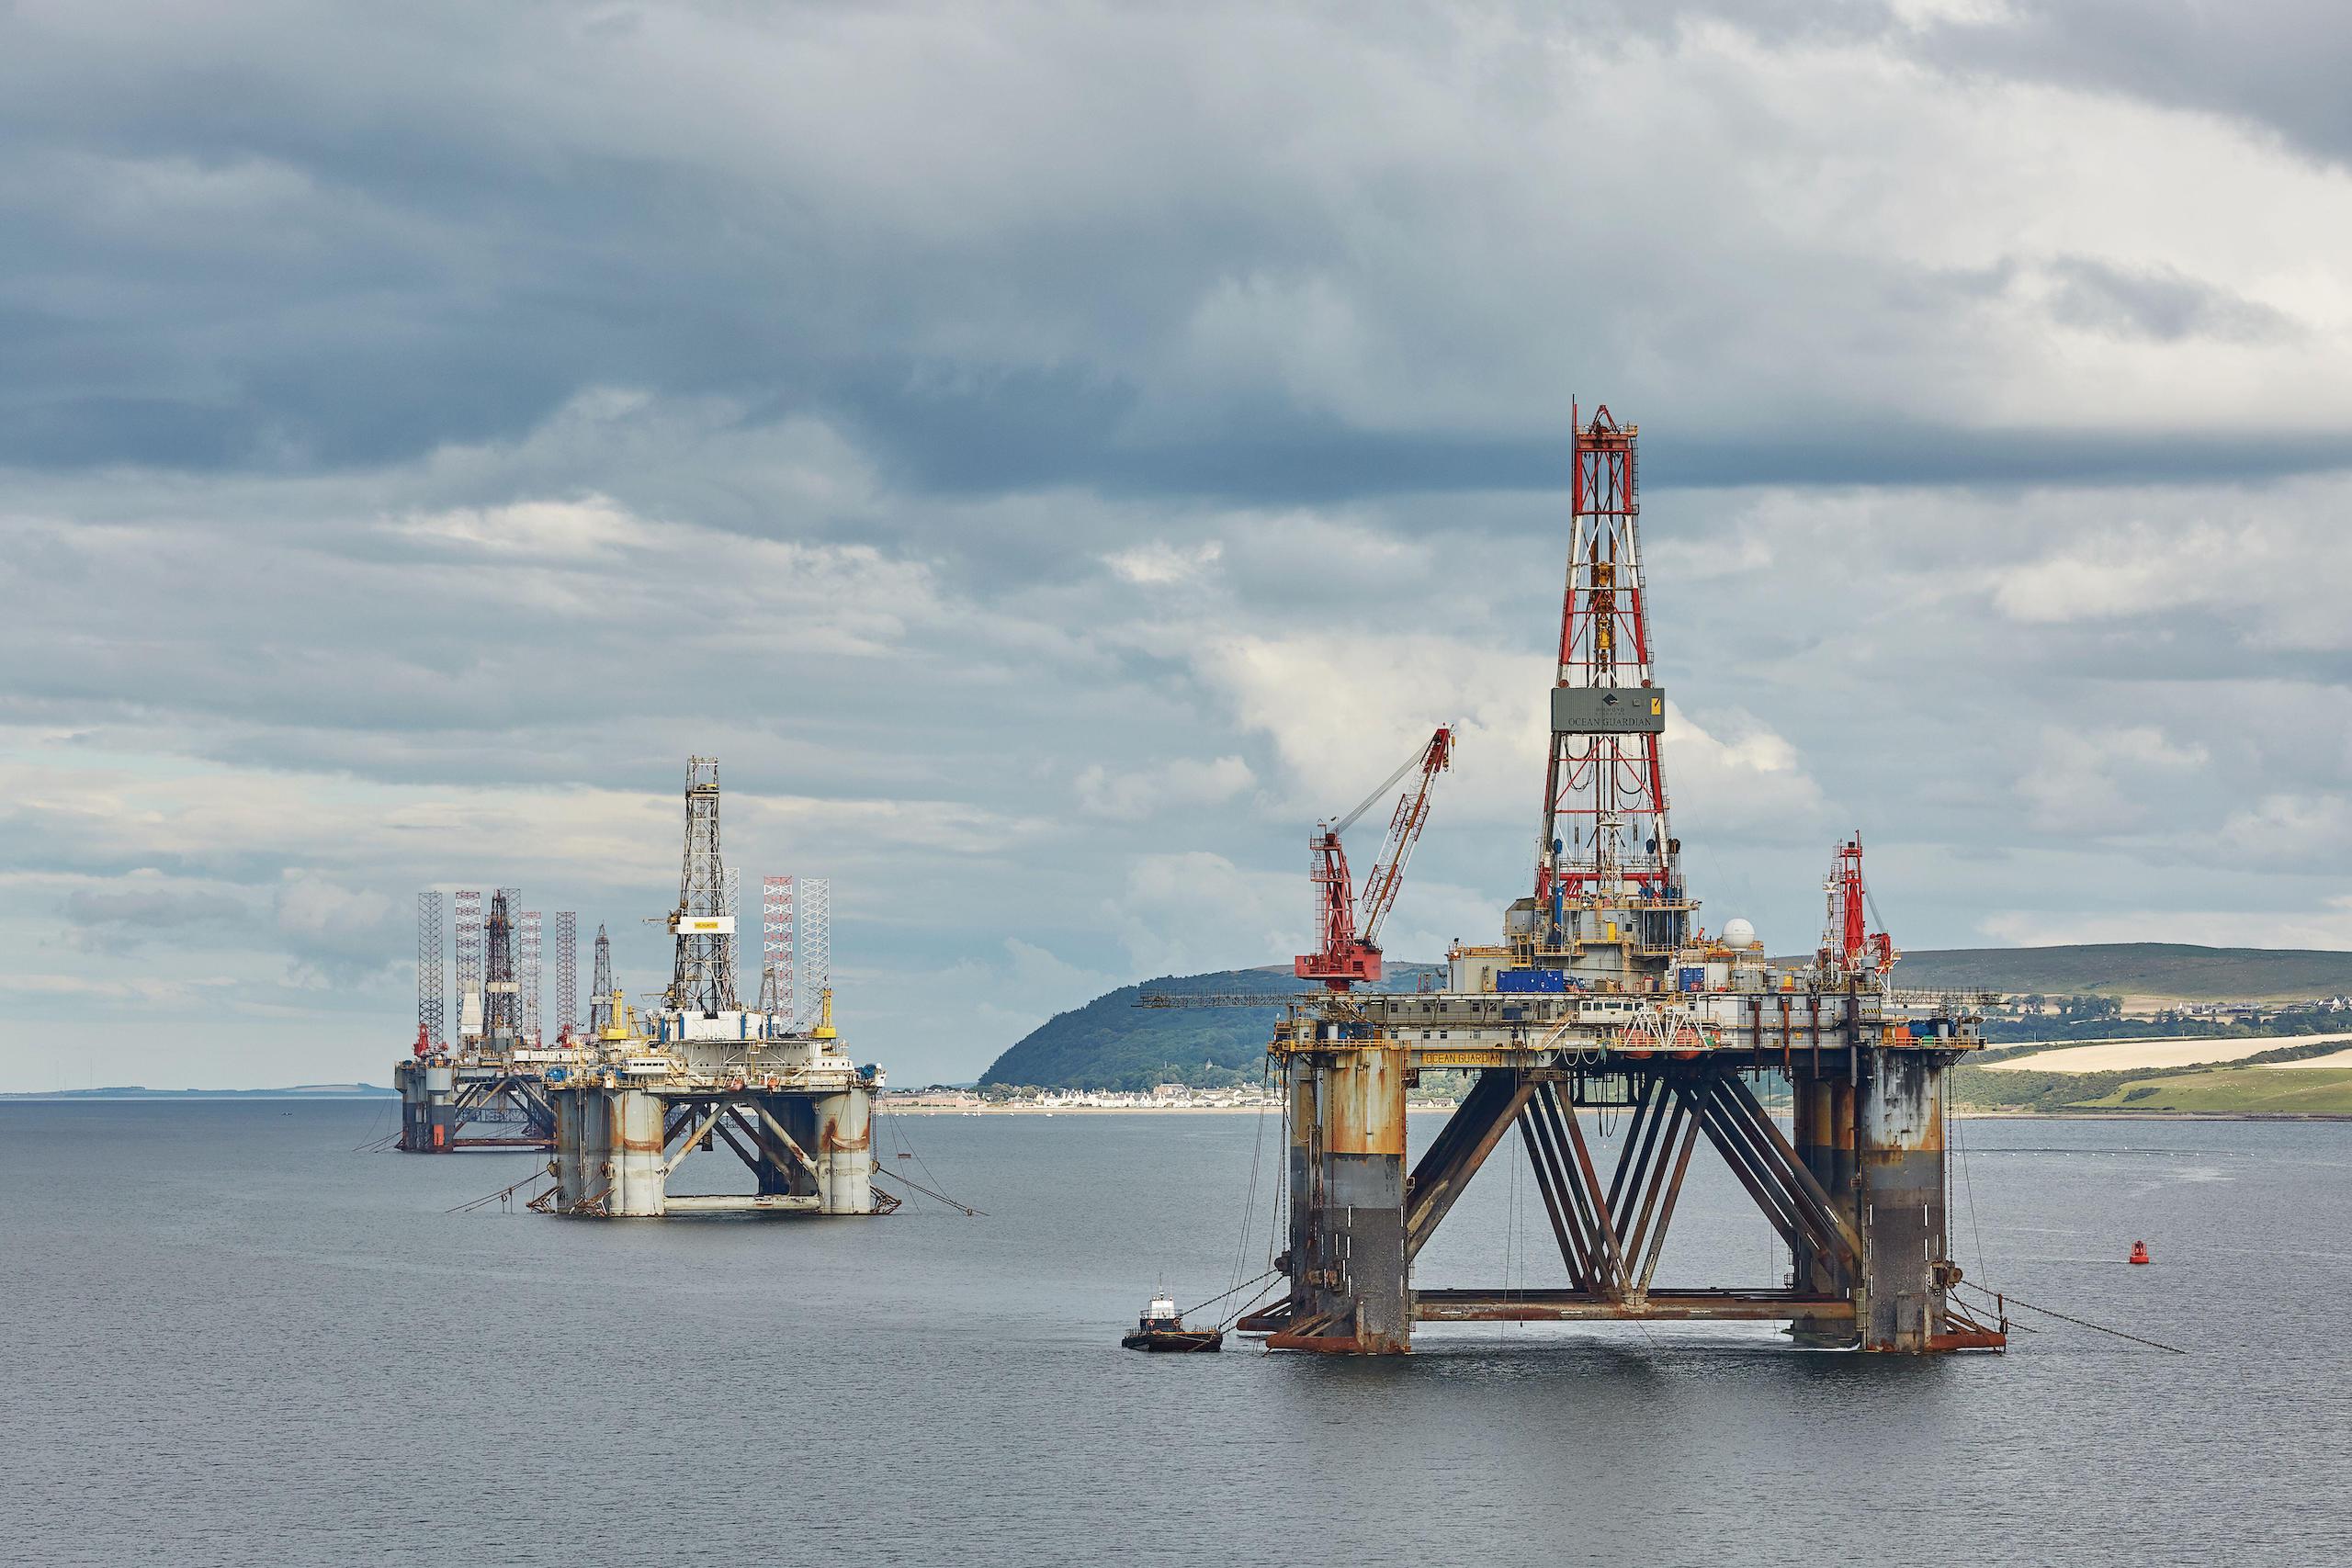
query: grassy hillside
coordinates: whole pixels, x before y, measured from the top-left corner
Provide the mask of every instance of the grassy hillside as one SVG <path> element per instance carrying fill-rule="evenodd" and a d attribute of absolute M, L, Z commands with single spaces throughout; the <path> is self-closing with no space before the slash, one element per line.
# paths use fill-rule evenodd
<path fill-rule="evenodd" d="M 2078 1109 L 2240 1114 L 2352 1114 L 2352 1068 L 2311 1068 L 2270 1069 L 2233 1066 L 2129 1079 L 2097 1098 L 2076 1103 Z"/>
<path fill-rule="evenodd" d="M 2184 1000 L 2279 1000 L 2352 994 L 2352 952 L 2214 948 L 2170 943 L 2108 943 L 2023 948 L 1939 950 L 1907 953 L 1895 970 L 1897 984 L 1918 988 L 1979 988 L 2051 995 L 2154 996 Z"/>
<path fill-rule="evenodd" d="M 1306 986 L 1285 967 L 1224 971 L 1187 976 L 1167 976 L 1120 988 L 1054 1018 L 1004 1052 L 981 1077 L 980 1084 L 1140 1090 L 1166 1081 L 1214 1087 L 1258 1079 L 1280 1005 L 1148 1010 L 1136 1005 L 1142 990 L 1187 994 L 1263 994 L 1273 999 L 1295 994 Z M 1381 989 L 1412 990 L 1435 966 L 1392 963 Z"/>
<path fill-rule="evenodd" d="M 1954 1068 L 1950 1088 L 1955 1106 L 1964 1109 L 2076 1114 L 2124 1111 L 2218 1114 L 2352 1115 L 2352 1068 L 2327 1067 L 2275 1069 L 2241 1066 L 2188 1068 L 2164 1072 L 2114 1072 L 2086 1074 L 1996 1072 L 1967 1066 Z"/>

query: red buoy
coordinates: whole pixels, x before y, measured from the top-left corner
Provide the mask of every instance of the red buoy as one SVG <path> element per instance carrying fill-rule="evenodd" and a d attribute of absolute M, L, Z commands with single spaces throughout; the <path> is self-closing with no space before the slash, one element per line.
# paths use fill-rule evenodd
<path fill-rule="evenodd" d="M 2134 1265 L 2145 1265 L 2152 1262 L 2145 1241 L 2135 1241 L 2132 1245 L 2128 1261 Z"/>

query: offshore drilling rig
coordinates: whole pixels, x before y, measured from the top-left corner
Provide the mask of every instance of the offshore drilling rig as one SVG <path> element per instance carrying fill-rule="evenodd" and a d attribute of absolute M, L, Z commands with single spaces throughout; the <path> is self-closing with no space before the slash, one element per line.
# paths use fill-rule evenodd
<path fill-rule="evenodd" d="M 1359 1354 L 1405 1353 L 1418 1322 L 1678 1319 L 1786 1320 L 1801 1343 L 1910 1352 L 2000 1348 L 2005 1328 L 1973 1321 L 1949 1296 L 1960 1272 L 1947 1257 L 1943 1081 L 1946 1067 L 1979 1043 L 1981 998 L 1913 995 L 1891 988 L 1892 941 L 1869 930 L 1859 836 L 1837 851 L 1825 938 L 1810 964 L 1776 971 L 1745 919 L 1712 936 L 1700 927 L 1670 822 L 1662 755 L 1666 694 L 1657 680 L 1638 533 L 1634 425 L 1618 425 L 1604 406 L 1575 431 L 1572 533 L 1550 712 L 1551 743 L 1532 889 L 1506 910 L 1501 942 L 1454 948 L 1443 992 L 1367 994 L 1350 982 L 1377 976 L 1377 955 L 1335 924 L 1331 870 L 1316 876 L 1325 952 L 1296 968 L 1327 988 L 1294 998 L 1269 1048 L 1287 1088 L 1289 1224 L 1284 1299 L 1238 1322 L 1275 1348 Z M 1528 1155 L 1569 1282 L 1566 1288 L 1414 1289 L 1413 1262 L 1490 1153 L 1515 1129 Z M 1785 1286 L 1756 1289 L 1658 1284 L 1655 1274 L 1697 1144 L 1707 1143 L 1785 1244 L 1793 1265 Z M 1472 1069 L 1476 1084 L 1417 1164 L 1406 1169 L 1406 1092 L 1424 1068 Z M 1631 1111 L 1615 1159 L 1605 1172 L 1578 1121 L 1581 1108 Z M 1442 729 L 1396 818 L 1408 850 L 1450 738 Z M 1750 1085 L 1771 1073 L 1791 1085 L 1794 1126 L 1785 1134 Z"/>
<path fill-rule="evenodd" d="M 738 896 L 720 852 L 718 774 L 715 759 L 691 758 L 684 790 L 685 834 L 679 897 L 665 921 L 673 940 L 673 974 L 660 1004 L 640 1020 L 616 989 L 594 1002 L 592 1036 L 541 1069 L 554 1122 L 551 1189 L 532 1206 L 581 1216 L 648 1216 L 718 1213 L 864 1214 L 890 1212 L 900 1200 L 874 1189 L 870 1126 L 872 1098 L 884 1085 L 879 1068 L 852 1063 L 834 1028 L 825 911 L 829 885 L 817 879 L 769 878 L 763 898 L 763 1007 L 743 1007 L 738 985 Z M 721 1142 L 751 1169 L 752 1193 L 680 1194 L 668 1190 L 669 1178 L 694 1149 L 713 1150 Z M 813 1018 L 800 1020 L 790 992 L 795 971 L 815 981 Z M 608 987 L 608 961 L 600 933 L 596 985 Z"/>
<path fill-rule="evenodd" d="M 537 1066 L 550 1056 L 541 1049 L 540 915 L 519 909 L 519 888 L 496 889 L 486 918 L 479 890 L 457 892 L 458 1032 L 454 1043 L 448 1036 L 444 988 L 443 895 L 430 890 L 418 896 L 417 938 L 418 1024 L 410 1055 L 394 1065 L 394 1080 L 402 1100 L 402 1127 L 395 1147 L 405 1153 L 447 1153 L 469 1149 L 548 1148 L 552 1141 L 553 1117 Z M 560 1044 L 569 1044 L 576 1008 L 572 911 L 557 911 Z"/>

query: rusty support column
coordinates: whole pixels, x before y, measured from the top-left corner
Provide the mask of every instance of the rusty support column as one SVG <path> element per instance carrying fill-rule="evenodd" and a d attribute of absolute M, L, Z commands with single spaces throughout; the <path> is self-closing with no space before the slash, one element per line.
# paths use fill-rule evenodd
<path fill-rule="evenodd" d="M 1337 1043 L 1299 1059 L 1293 1087 L 1293 1311 L 1291 1326 L 1268 1340 L 1269 1347 L 1360 1354 L 1398 1354 L 1409 1350 L 1411 1315 L 1405 1214 L 1405 1050 L 1391 1043 Z"/>
<path fill-rule="evenodd" d="M 658 1217 L 665 1212 L 666 1181 L 664 1129 L 666 1106 L 660 1095 L 640 1089 L 618 1089 L 603 1092 L 608 1110 L 611 1136 L 611 1189 L 605 1204 L 605 1212 L 615 1216 Z"/>
<path fill-rule="evenodd" d="M 810 1151 L 817 1168 L 821 1213 L 869 1215 L 873 1211 L 870 1097 L 865 1089 L 854 1085 L 841 1093 L 824 1096 L 815 1100 L 816 1142 Z"/>
<path fill-rule="evenodd" d="M 1809 1065 L 1794 1065 L 1790 1071 L 1793 1106 L 1793 1145 L 1800 1161 L 1826 1192 L 1833 1211 L 1851 1221 L 1857 1213 L 1851 1179 L 1852 1097 L 1841 1076 L 1836 1080 Z M 1852 1275 L 1841 1254 L 1808 1242 L 1795 1260 L 1794 1283 L 1810 1293 L 1848 1296 L 1853 1289 Z M 1842 1318 L 1800 1317 L 1792 1322 L 1790 1333 L 1801 1344 L 1824 1348 L 1851 1346 L 1856 1337 L 1852 1322 Z"/>
<path fill-rule="evenodd" d="M 1923 1352 L 1946 1326 L 1944 1290 L 1937 1264 L 1946 1257 L 1945 1176 L 1941 1108 L 1943 1062 L 1932 1052 L 1878 1048 L 1862 1052 L 1857 1134 L 1863 1258 L 1856 1295 L 1856 1323 L 1865 1350 Z"/>
<path fill-rule="evenodd" d="M 556 1205 L 560 1212 L 571 1209 L 587 1196 L 590 1190 L 586 1176 L 582 1115 L 588 1090 L 563 1088 L 553 1092 L 555 1130 L 551 1165 L 557 1186 Z"/>

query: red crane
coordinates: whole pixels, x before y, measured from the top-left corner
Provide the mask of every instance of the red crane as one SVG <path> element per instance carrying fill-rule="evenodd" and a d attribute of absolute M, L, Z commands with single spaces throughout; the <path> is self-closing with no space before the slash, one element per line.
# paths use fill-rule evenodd
<path fill-rule="evenodd" d="M 1825 885 L 1827 895 L 1827 917 L 1817 963 L 1823 969 L 1854 974 L 1869 968 L 1883 977 L 1894 958 L 1890 935 L 1883 930 L 1873 933 L 1866 931 L 1867 891 L 1862 874 L 1862 848 L 1858 832 L 1835 851 L 1832 872 Z"/>
<path fill-rule="evenodd" d="M 1329 989 L 1343 991 L 1358 981 L 1374 982 L 1382 978 L 1382 957 L 1376 940 L 1379 929 L 1396 900 L 1407 863 L 1426 822 L 1434 777 L 1450 765 L 1453 734 L 1451 726 L 1439 726 L 1431 738 L 1354 809 L 1337 821 L 1321 823 L 1310 841 L 1310 873 L 1316 894 L 1319 951 L 1295 958 L 1297 977 L 1319 980 Z M 1359 907 L 1340 836 L 1394 784 L 1419 767 L 1419 778 L 1399 796 L 1384 847 L 1365 884 Z"/>

